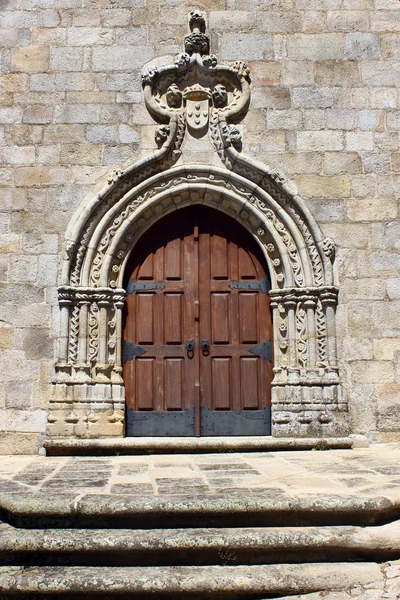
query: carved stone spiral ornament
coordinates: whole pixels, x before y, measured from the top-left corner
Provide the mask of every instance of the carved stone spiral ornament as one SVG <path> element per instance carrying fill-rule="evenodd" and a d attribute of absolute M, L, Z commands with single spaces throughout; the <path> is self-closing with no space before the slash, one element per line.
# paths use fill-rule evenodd
<path fill-rule="evenodd" d="M 146 67 L 141 75 L 145 105 L 157 125 L 154 153 L 137 163 L 111 173 L 104 188 L 78 209 L 67 228 L 61 281 L 59 289 L 60 319 L 59 355 L 49 421 L 49 435 L 123 436 L 125 401 L 122 377 L 122 313 L 125 295 L 123 286 L 125 266 L 139 238 L 158 218 L 194 203 L 203 203 L 236 218 L 253 236 L 264 252 L 269 267 L 272 286 L 270 296 L 274 327 L 274 379 L 272 383 L 272 432 L 274 436 L 342 435 L 346 433 L 347 404 L 342 397 L 336 355 L 335 316 L 338 294 L 334 267 L 335 246 L 333 241 L 325 237 L 292 183 L 283 173 L 253 160 L 242 153 L 240 122 L 246 115 L 250 104 L 251 78 L 249 66 L 240 60 L 224 65 L 212 54 L 204 17 L 200 11 L 192 11 L 189 16 L 190 31 L 184 40 L 184 49 L 169 66 Z M 187 136 L 209 143 L 216 157 L 212 164 L 182 164 L 177 162 L 185 150 Z"/>

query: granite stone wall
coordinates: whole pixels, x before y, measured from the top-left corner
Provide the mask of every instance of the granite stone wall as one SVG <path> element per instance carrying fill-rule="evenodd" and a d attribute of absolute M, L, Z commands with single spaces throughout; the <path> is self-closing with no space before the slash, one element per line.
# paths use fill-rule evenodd
<path fill-rule="evenodd" d="M 242 126 L 243 152 L 289 175 L 327 236 L 336 241 L 336 263 L 340 285 L 337 334 L 343 390 L 349 402 L 353 431 L 382 440 L 400 439 L 400 242 L 399 201 L 400 188 L 399 111 L 400 49 L 400 2 L 396 0 L 206 0 L 195 3 L 175 0 L 0 0 L 0 383 L 0 453 L 37 453 L 44 437 L 53 375 L 59 316 L 56 288 L 64 234 L 70 218 L 84 198 L 102 187 L 113 170 L 139 160 L 155 150 L 155 126 L 142 101 L 140 73 L 145 63 L 169 64 L 182 49 L 182 40 L 188 29 L 188 12 L 198 7 L 206 16 L 213 52 L 222 61 L 245 60 L 252 71 L 252 103 Z M 217 160 L 207 144 L 188 139 L 181 162 L 207 164 Z"/>

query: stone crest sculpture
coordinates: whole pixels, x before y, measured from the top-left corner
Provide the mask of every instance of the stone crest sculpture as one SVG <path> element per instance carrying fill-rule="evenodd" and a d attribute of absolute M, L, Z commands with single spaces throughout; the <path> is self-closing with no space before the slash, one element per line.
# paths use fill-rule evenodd
<path fill-rule="evenodd" d="M 336 352 L 335 316 L 338 294 L 334 267 L 335 249 L 333 241 L 326 239 L 291 182 L 282 174 L 241 154 L 241 137 L 237 124 L 247 113 L 251 93 L 250 70 L 241 60 L 222 66 L 211 53 L 203 15 L 197 10 L 190 14 L 190 32 L 184 39 L 184 50 L 170 66 L 145 68 L 142 77 L 144 100 L 148 111 L 159 126 L 155 138 L 158 149 L 149 157 L 127 168 L 114 171 L 103 190 L 80 207 L 67 229 L 59 299 L 61 318 L 58 361 L 48 429 L 50 436 L 122 436 L 124 429 L 124 390 L 121 367 L 123 288 L 124 268 L 141 234 L 157 219 L 177 208 L 200 201 L 232 215 L 249 230 L 263 249 L 270 269 L 272 288 L 270 292 L 274 326 L 274 379 L 272 385 L 272 433 L 276 436 L 295 436 L 344 435 L 347 431 L 347 403 L 342 399 Z M 221 164 L 179 164 L 187 137 L 208 139 Z"/>

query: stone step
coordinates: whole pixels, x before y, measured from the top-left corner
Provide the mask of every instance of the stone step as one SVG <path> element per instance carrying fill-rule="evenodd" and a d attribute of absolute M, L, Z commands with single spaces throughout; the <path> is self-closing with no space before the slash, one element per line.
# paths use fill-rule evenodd
<path fill-rule="evenodd" d="M 248 528 L 126 530 L 80 530 L 60 529 L 56 530 L 18 529 L 5 524 L 0 525 L 0 565 L 117 565 L 121 566 L 204 565 L 265 564 L 315 562 L 335 562 L 369 560 L 382 561 L 400 558 L 400 520 L 384 526 L 362 528 L 358 527 Z"/>
<path fill-rule="evenodd" d="M 383 576 L 379 567 L 375 562 L 365 563 L 308 564 L 296 565 L 289 564 L 249 566 L 223 566 L 139 567 L 0 567 L 0 598 L 22 598 L 26 600 L 37 598 L 59 598 L 68 597 L 77 600 L 92 598 L 127 600 L 133 598 L 143 600 L 159 598 L 168 599 L 200 600 L 211 599 L 235 599 L 277 597 L 292 594 L 303 594 L 318 591 L 334 591 L 356 586 L 382 585 Z"/>
<path fill-rule="evenodd" d="M 57 439 L 47 440 L 43 443 L 48 456 L 62 456 L 69 455 L 76 456 L 123 455 L 162 454 L 211 453 L 238 452 L 276 451 L 295 450 L 309 450 L 350 449 L 354 446 L 368 446 L 368 439 L 361 436 L 330 438 L 274 438 L 270 436 L 253 436 L 221 437 L 138 437 L 114 438 L 82 439 Z"/>
<path fill-rule="evenodd" d="M 381 525 L 400 519 L 400 499 L 381 496 L 330 494 L 313 494 L 302 496 L 289 496 L 273 490 L 248 490 L 246 494 L 233 490 L 217 495 L 205 494 L 194 496 L 139 496 L 135 497 L 101 494 L 87 494 L 76 498 L 61 489 L 58 493 L 37 494 L 9 493 L 0 497 L 0 513 L 2 520 L 16 527 L 31 528 L 64 528 L 141 529 L 145 523 L 147 528 L 225 527 L 277 527 L 350 525 L 359 526 Z"/>

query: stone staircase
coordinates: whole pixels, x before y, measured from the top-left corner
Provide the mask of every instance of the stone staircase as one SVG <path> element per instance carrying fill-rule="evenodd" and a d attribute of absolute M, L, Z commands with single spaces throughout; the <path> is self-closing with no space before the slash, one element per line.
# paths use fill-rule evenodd
<path fill-rule="evenodd" d="M 106 500 L 94 495 L 83 504 L 70 506 L 57 497 L 28 502 L 16 497 L 2 500 L 0 534 L 0 598 L 21 598 L 25 600 L 58 598 L 141 599 L 253 599 L 280 598 L 323 591 L 357 590 L 361 595 L 351 597 L 363 598 L 362 591 L 385 588 L 381 563 L 400 558 L 400 532 L 399 507 L 383 499 L 326 496 L 288 500 L 260 497 L 249 491 L 247 498 L 203 499 L 179 501 L 137 498 Z"/>

